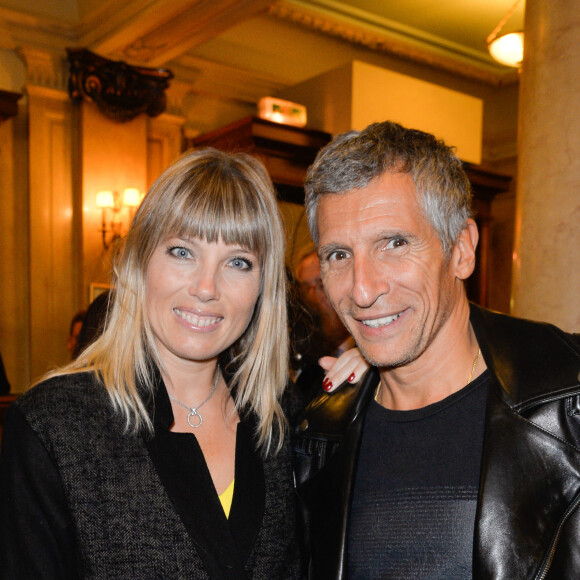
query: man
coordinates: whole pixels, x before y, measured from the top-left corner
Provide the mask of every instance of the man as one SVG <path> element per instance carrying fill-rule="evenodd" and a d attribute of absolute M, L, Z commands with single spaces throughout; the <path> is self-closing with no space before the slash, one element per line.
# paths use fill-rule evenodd
<path fill-rule="evenodd" d="M 322 279 L 330 300 L 372 368 L 358 385 L 345 384 L 330 394 L 321 394 L 308 406 L 296 431 L 296 478 L 303 509 L 310 578 L 320 579 L 467 579 L 580 578 L 580 339 L 549 325 L 520 320 L 484 310 L 468 302 L 463 284 L 473 271 L 479 231 L 471 216 L 471 194 L 468 180 L 451 148 L 427 134 L 386 121 L 336 137 L 319 155 L 306 177 L 308 223 L 320 257 Z"/>

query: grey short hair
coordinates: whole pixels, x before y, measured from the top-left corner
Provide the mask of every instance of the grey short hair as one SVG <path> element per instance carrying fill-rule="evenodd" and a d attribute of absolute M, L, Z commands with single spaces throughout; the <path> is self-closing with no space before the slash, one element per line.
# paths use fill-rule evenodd
<path fill-rule="evenodd" d="M 430 134 L 418 130 L 406 128 L 394 122 L 386 121 L 372 124 L 362 131 L 351 131 L 338 135 L 320 151 L 308 172 L 305 180 L 306 208 L 309 226 L 313 240 L 318 244 L 317 211 L 320 196 L 328 194 L 339 194 L 363 188 L 386 172 L 407 173 L 412 176 L 424 214 L 436 230 L 441 241 L 444 252 L 448 257 L 456 240 L 472 213 L 471 205 L 472 199 L 470 182 L 459 159 L 450 147 Z"/>

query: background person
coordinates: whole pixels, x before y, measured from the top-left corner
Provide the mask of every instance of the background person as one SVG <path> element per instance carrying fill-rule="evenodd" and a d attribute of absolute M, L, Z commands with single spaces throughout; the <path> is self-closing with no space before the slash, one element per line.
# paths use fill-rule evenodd
<path fill-rule="evenodd" d="M 553 326 L 500 315 L 468 303 L 463 282 L 473 273 L 478 232 L 471 215 L 471 187 L 458 159 L 447 145 L 428 134 L 387 121 L 338 136 L 320 152 L 306 179 L 307 210 L 312 237 L 317 244 L 323 281 L 328 297 L 367 360 L 374 366 L 360 384 L 320 395 L 307 409 L 297 431 L 296 475 L 306 526 L 310 578 L 330 579 L 451 579 L 578 578 L 580 569 L 580 336 L 567 334 Z"/>
<path fill-rule="evenodd" d="M 111 290 L 105 290 L 94 299 L 87 308 L 81 327 L 76 340 L 74 352 L 74 358 L 78 357 L 80 353 L 99 337 L 103 331 L 106 323 L 109 306 L 112 302 L 112 296 L 113 294 Z"/>
<path fill-rule="evenodd" d="M 86 312 L 85 310 L 79 310 L 73 317 L 70 324 L 69 328 L 69 332 L 66 343 L 67 345 L 67 349 L 71 355 L 71 359 L 75 358 L 75 354 L 78 336 L 81 330 Z"/>
<path fill-rule="evenodd" d="M 298 301 L 302 308 L 303 319 L 301 324 L 302 334 L 298 342 L 297 350 L 300 354 L 297 377 L 295 381 L 297 388 L 309 398 L 320 391 L 320 387 L 328 388 L 332 386 L 331 380 L 324 377 L 328 359 L 319 360 L 324 357 L 337 357 L 355 346 L 353 338 L 345 327 L 329 301 L 324 290 L 320 274 L 320 263 L 314 246 L 304 251 L 297 264 L 294 277 L 297 290 Z"/>

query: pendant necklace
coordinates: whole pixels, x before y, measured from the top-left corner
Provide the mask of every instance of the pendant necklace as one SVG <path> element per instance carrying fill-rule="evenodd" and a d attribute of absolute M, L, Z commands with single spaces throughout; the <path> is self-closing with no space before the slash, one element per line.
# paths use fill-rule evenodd
<path fill-rule="evenodd" d="M 477 366 L 479 359 L 481 355 L 481 350 L 479 347 L 475 358 L 472 365 L 471 371 L 468 377 L 467 383 L 468 385 L 471 381 L 472 377 Z"/>
<path fill-rule="evenodd" d="M 203 418 L 199 411 L 202 406 L 209 401 L 216 391 L 220 374 L 220 368 L 218 363 L 216 370 L 216 375 L 212 390 L 206 399 L 196 407 L 191 407 L 187 405 L 168 393 L 169 398 L 176 402 L 181 406 L 190 411 L 187 416 L 187 422 L 191 428 L 199 428 L 203 422 Z M 195 422 L 191 423 L 193 419 Z"/>

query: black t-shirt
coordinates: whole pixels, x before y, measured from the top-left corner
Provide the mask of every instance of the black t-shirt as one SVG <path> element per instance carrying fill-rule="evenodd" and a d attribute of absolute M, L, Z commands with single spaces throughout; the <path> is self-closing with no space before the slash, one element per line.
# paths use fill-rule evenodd
<path fill-rule="evenodd" d="M 356 478 L 349 533 L 349 579 L 354 580 L 398 579 L 465 580 L 472 578 L 472 558 L 474 527 L 483 439 L 486 394 L 489 376 L 487 371 L 464 388 L 441 401 L 421 409 L 409 411 L 391 411 L 372 401 L 366 415 Z"/>

